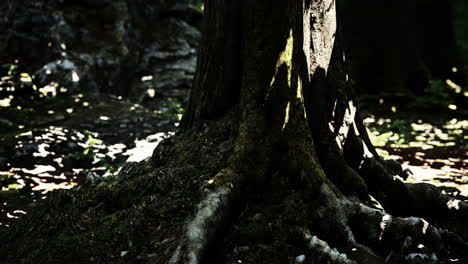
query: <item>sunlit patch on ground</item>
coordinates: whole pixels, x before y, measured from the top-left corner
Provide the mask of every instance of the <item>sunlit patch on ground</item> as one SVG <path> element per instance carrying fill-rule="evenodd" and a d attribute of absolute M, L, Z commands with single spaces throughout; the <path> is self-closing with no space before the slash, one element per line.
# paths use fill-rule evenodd
<path fill-rule="evenodd" d="M 449 187 L 453 187 L 458 189 L 459 191 L 458 193 L 454 193 L 455 195 L 460 194 L 464 196 L 468 196 L 468 178 L 465 176 L 460 177 L 456 177 L 450 176 L 450 173 L 453 173 L 453 169 L 434 169 L 429 167 L 425 167 L 415 166 L 408 165 L 407 167 L 412 171 L 414 175 L 409 178 L 409 181 L 414 182 L 420 182 L 431 183 L 438 186 Z M 457 192 L 455 189 L 453 192 Z M 445 172 L 450 171 L 447 173 Z"/>
<path fill-rule="evenodd" d="M 390 158 L 398 160 L 414 173 L 408 180 L 414 182 L 421 182 L 432 183 L 439 186 L 454 187 L 459 188 L 460 190 L 459 194 L 466 196 L 468 196 L 468 176 L 467 172 L 468 156 L 468 152 L 464 150 L 438 148 L 425 150 L 418 148 L 395 148 L 387 147 L 385 149 Z"/>
<path fill-rule="evenodd" d="M 372 116 L 365 119 L 364 122 L 369 129 L 371 139 L 375 146 L 380 147 L 388 146 L 396 148 L 407 148 L 409 147 L 425 149 L 430 149 L 440 147 L 450 147 L 461 144 L 460 148 L 467 146 L 468 135 L 464 133 L 468 128 L 468 120 L 459 120 L 454 118 L 441 124 L 433 124 L 419 120 L 414 122 L 406 120 L 393 120 L 389 118 L 376 118 Z"/>
<path fill-rule="evenodd" d="M 5 226 L 28 211 L 28 207 L 36 201 L 47 198 L 48 192 L 59 189 L 69 189 L 82 184 L 115 174 L 126 161 L 137 162 L 150 156 L 157 145 L 164 139 L 172 135 L 179 121 L 182 109 L 179 102 L 175 99 L 167 100 L 157 109 L 149 109 L 114 98 L 92 97 L 81 94 L 59 97 L 45 105 L 39 104 L 30 109 L 26 106 L 18 107 L 13 105 L 5 108 L 7 111 L 2 112 L 2 118 L 12 124 L 5 134 L 0 132 L 0 225 Z M 45 115 L 42 110 L 44 107 L 55 113 Z M 20 127 L 16 126 L 17 121 L 25 124 Z M 56 119 L 53 115 L 59 115 L 65 118 Z"/>
<path fill-rule="evenodd" d="M 408 181 L 431 183 L 441 187 L 446 192 L 456 196 L 459 195 L 468 196 L 468 178 L 467 169 L 468 159 L 467 142 L 468 136 L 466 133 L 468 126 L 468 120 L 462 120 L 454 118 L 446 121 L 439 121 L 436 119 L 432 122 L 418 120 L 414 121 L 385 118 L 378 118 L 371 116 L 365 119 L 365 123 L 368 128 L 371 139 L 380 155 L 388 159 L 394 159 L 404 164 L 404 166 L 412 171 L 413 175 L 408 178 Z"/>
<path fill-rule="evenodd" d="M 135 148 L 128 150 L 123 154 L 128 156 L 127 162 L 139 162 L 151 156 L 156 146 L 163 140 L 175 134 L 172 132 L 165 133 L 161 132 L 153 135 L 148 136 L 145 140 L 135 140 Z"/>

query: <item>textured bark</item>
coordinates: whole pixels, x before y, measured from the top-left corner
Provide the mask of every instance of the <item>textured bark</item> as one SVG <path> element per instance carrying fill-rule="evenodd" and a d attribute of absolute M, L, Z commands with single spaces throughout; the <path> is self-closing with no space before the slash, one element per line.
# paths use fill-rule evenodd
<path fill-rule="evenodd" d="M 421 216 L 436 220 L 432 210 L 452 215 L 457 223 L 466 218 L 465 202 L 457 201 L 460 206 L 456 213 L 448 207 L 449 197 L 444 197 L 433 186 L 408 184 L 397 180 L 394 176 L 406 177 L 400 165 L 380 158 L 372 145 L 362 124 L 350 86 L 346 66 L 346 55 L 342 46 L 341 21 L 336 19 L 336 3 L 332 0 L 274 2 L 264 1 L 210 1 L 205 4 L 205 35 L 201 47 L 195 83 L 188 111 L 184 117 L 182 131 L 195 129 L 209 120 L 230 114 L 237 124 L 234 151 L 225 167 L 211 181 L 220 190 L 227 190 L 218 201 L 247 201 L 234 193 L 244 193 L 255 189 L 268 192 L 268 182 L 295 182 L 300 190 L 310 197 L 312 219 L 318 222 L 322 229 L 336 228 L 336 234 L 324 234 L 319 227 L 314 232 L 343 251 L 333 249 L 316 237 L 312 237 L 307 229 L 302 233 L 311 250 L 309 261 L 324 261 L 328 263 L 354 263 L 352 259 L 361 263 L 382 263 L 388 254 L 387 263 L 394 261 L 414 261 L 421 256 L 430 261 L 464 253 L 458 250 L 468 246 L 455 235 L 438 229 L 417 218 L 392 218 L 387 214 L 363 205 L 371 203 L 371 195 L 377 198 L 388 212 L 401 216 Z M 189 223 L 189 227 L 170 263 L 198 263 L 203 260 L 209 247 L 199 247 L 207 241 L 193 235 L 194 230 L 203 230 L 211 220 L 201 219 L 198 213 Z M 430 245 L 432 252 L 416 253 L 413 238 Z M 227 220 L 220 217 L 210 226 L 219 227 Z M 367 222 L 366 226 L 355 226 L 351 223 L 357 219 Z M 451 229 L 466 235 L 462 224 Z M 448 253 L 447 245 L 451 243 L 458 249 Z M 231 209 L 223 205 L 225 211 L 216 215 L 224 215 Z M 217 202 L 212 204 L 212 211 L 220 207 Z M 457 238 L 455 243 L 449 239 L 452 235 Z M 426 207 L 420 204 L 431 204 Z"/>
<path fill-rule="evenodd" d="M 239 1 L 208 1 L 205 5 L 205 17 L 203 21 L 204 33 L 202 41 L 199 50 L 199 58 L 197 62 L 197 70 L 192 90 L 191 98 L 185 115 L 181 125 L 183 127 L 190 127 L 202 120 L 210 119 L 221 116 L 234 104 L 238 101 L 240 83 L 241 51 L 240 47 L 241 43 L 241 37 L 240 30 L 242 26 L 240 3 Z"/>

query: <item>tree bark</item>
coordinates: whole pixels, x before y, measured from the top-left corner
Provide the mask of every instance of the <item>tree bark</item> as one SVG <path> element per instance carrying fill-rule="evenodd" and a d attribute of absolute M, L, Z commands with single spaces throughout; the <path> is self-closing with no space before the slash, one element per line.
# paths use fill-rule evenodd
<path fill-rule="evenodd" d="M 435 221 L 433 210 L 456 217 L 466 217 L 466 206 L 462 201 L 460 210 L 455 214 L 447 204 L 452 199 L 443 196 L 434 187 L 427 185 L 411 185 L 395 179 L 395 175 L 407 178 L 400 165 L 392 161 L 385 161 L 378 156 L 368 137 L 359 116 L 346 69 L 346 56 L 342 47 L 341 21 L 337 21 L 335 1 L 331 0 L 273 3 L 266 1 L 235 1 L 211 1 L 206 4 L 205 25 L 205 37 L 202 42 L 195 84 L 187 113 L 184 117 L 182 131 L 192 129 L 210 119 L 225 116 L 230 112 L 238 126 L 234 135 L 234 151 L 226 168 L 216 175 L 212 183 L 235 193 L 242 193 L 255 187 L 268 192 L 269 182 L 293 182 L 299 185 L 301 190 L 314 196 L 318 193 L 323 196 L 321 203 L 311 210 L 319 211 L 322 207 L 336 207 L 340 209 L 316 217 L 321 221 L 342 218 L 334 221 L 340 235 L 334 239 L 325 234 L 320 234 L 360 261 L 371 263 L 384 262 L 366 247 L 359 245 L 348 222 L 351 218 L 355 218 L 355 212 L 342 213 L 344 203 L 351 207 L 358 206 L 365 216 L 384 222 L 386 215 L 363 206 L 359 203 L 370 203 L 370 195 L 376 197 L 388 212 L 403 216 L 419 215 Z M 200 243 L 187 236 L 172 259 L 174 263 L 196 262 L 197 256 L 204 256 L 200 248 L 191 251 L 187 245 Z M 431 226 L 431 233 L 423 239 L 432 243 L 432 250 L 442 257 L 442 232 Z M 425 224 L 424 220 L 409 218 L 392 221 L 396 227 L 393 231 L 399 232 L 407 226 Z M 422 235 L 418 232 L 401 235 L 388 235 L 394 250 L 404 244 L 404 239 Z M 339 251 L 327 256 L 338 263 L 348 263 L 348 257 L 340 257 Z M 377 240 L 376 229 L 368 243 L 373 249 Z M 454 231 L 467 234 L 463 227 L 457 226 Z M 350 247 L 359 247 L 359 253 L 350 251 Z M 196 217 L 191 224 L 205 220 Z M 226 9 L 235 11 L 228 15 L 224 13 Z M 358 203 L 349 202 L 349 198 L 355 199 Z M 459 247 L 467 247 L 461 241 Z M 438 257 L 426 255 L 432 260 Z M 420 204 L 431 204 L 427 208 Z"/>

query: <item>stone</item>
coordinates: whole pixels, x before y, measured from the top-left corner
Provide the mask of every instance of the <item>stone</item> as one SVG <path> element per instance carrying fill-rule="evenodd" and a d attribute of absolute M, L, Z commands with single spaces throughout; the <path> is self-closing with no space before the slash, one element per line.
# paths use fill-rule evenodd
<path fill-rule="evenodd" d="M 166 1 L 160 0 L 68 1 L 61 3 L 42 0 L 10 1 L 0 3 L 0 15 L 6 22 L 0 24 L 0 32 L 14 32 L 0 44 L 0 53 L 9 56 L 4 61 L 14 61 L 17 57 L 27 67 L 27 71 L 36 75 L 35 82 L 40 88 L 55 82 L 62 86 L 72 89 L 88 90 L 93 92 L 112 93 L 147 102 L 157 100 L 157 96 L 153 97 L 143 96 L 147 90 L 157 88 L 156 93 L 163 94 L 170 88 L 184 89 L 186 95 L 191 85 L 196 64 L 197 48 L 200 39 L 201 11 L 194 6 L 200 6 L 199 1 L 186 1 L 182 0 Z M 142 76 L 155 76 L 150 80 L 142 81 Z M 51 14 L 44 17 L 44 13 Z M 148 25 L 153 25 L 149 30 Z"/>

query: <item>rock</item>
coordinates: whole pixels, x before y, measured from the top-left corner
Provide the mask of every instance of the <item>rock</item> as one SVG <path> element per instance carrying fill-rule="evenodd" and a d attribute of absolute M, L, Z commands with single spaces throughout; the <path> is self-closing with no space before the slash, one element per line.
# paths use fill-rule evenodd
<path fill-rule="evenodd" d="M 97 174 L 93 172 L 89 171 L 84 176 L 83 181 L 83 185 L 87 185 L 87 186 L 91 185 L 91 186 L 95 185 L 99 183 L 103 180 L 103 178 Z"/>
<path fill-rule="evenodd" d="M 305 260 L 305 255 L 300 255 L 295 258 L 295 263 L 300 264 L 298 263 L 303 263 Z"/>
<path fill-rule="evenodd" d="M 147 102 L 155 99 L 143 95 L 150 89 L 156 89 L 156 94 L 164 94 L 168 88 L 177 88 L 187 91 L 191 84 L 196 64 L 196 50 L 200 37 L 201 11 L 190 4 L 199 5 L 199 1 L 188 1 L 180 0 L 168 1 L 158 0 L 154 1 L 146 0 L 83 1 L 67 0 L 62 3 L 43 0 L 20 0 L 0 3 L 0 17 L 4 18 L 5 23 L 0 23 L 0 31 L 9 37 L 0 38 L 0 53 L 4 62 L 13 61 L 18 58 L 27 71 L 36 75 L 35 82 L 41 87 L 57 82 L 61 86 L 74 89 L 82 89 L 91 91 L 117 94 Z"/>

